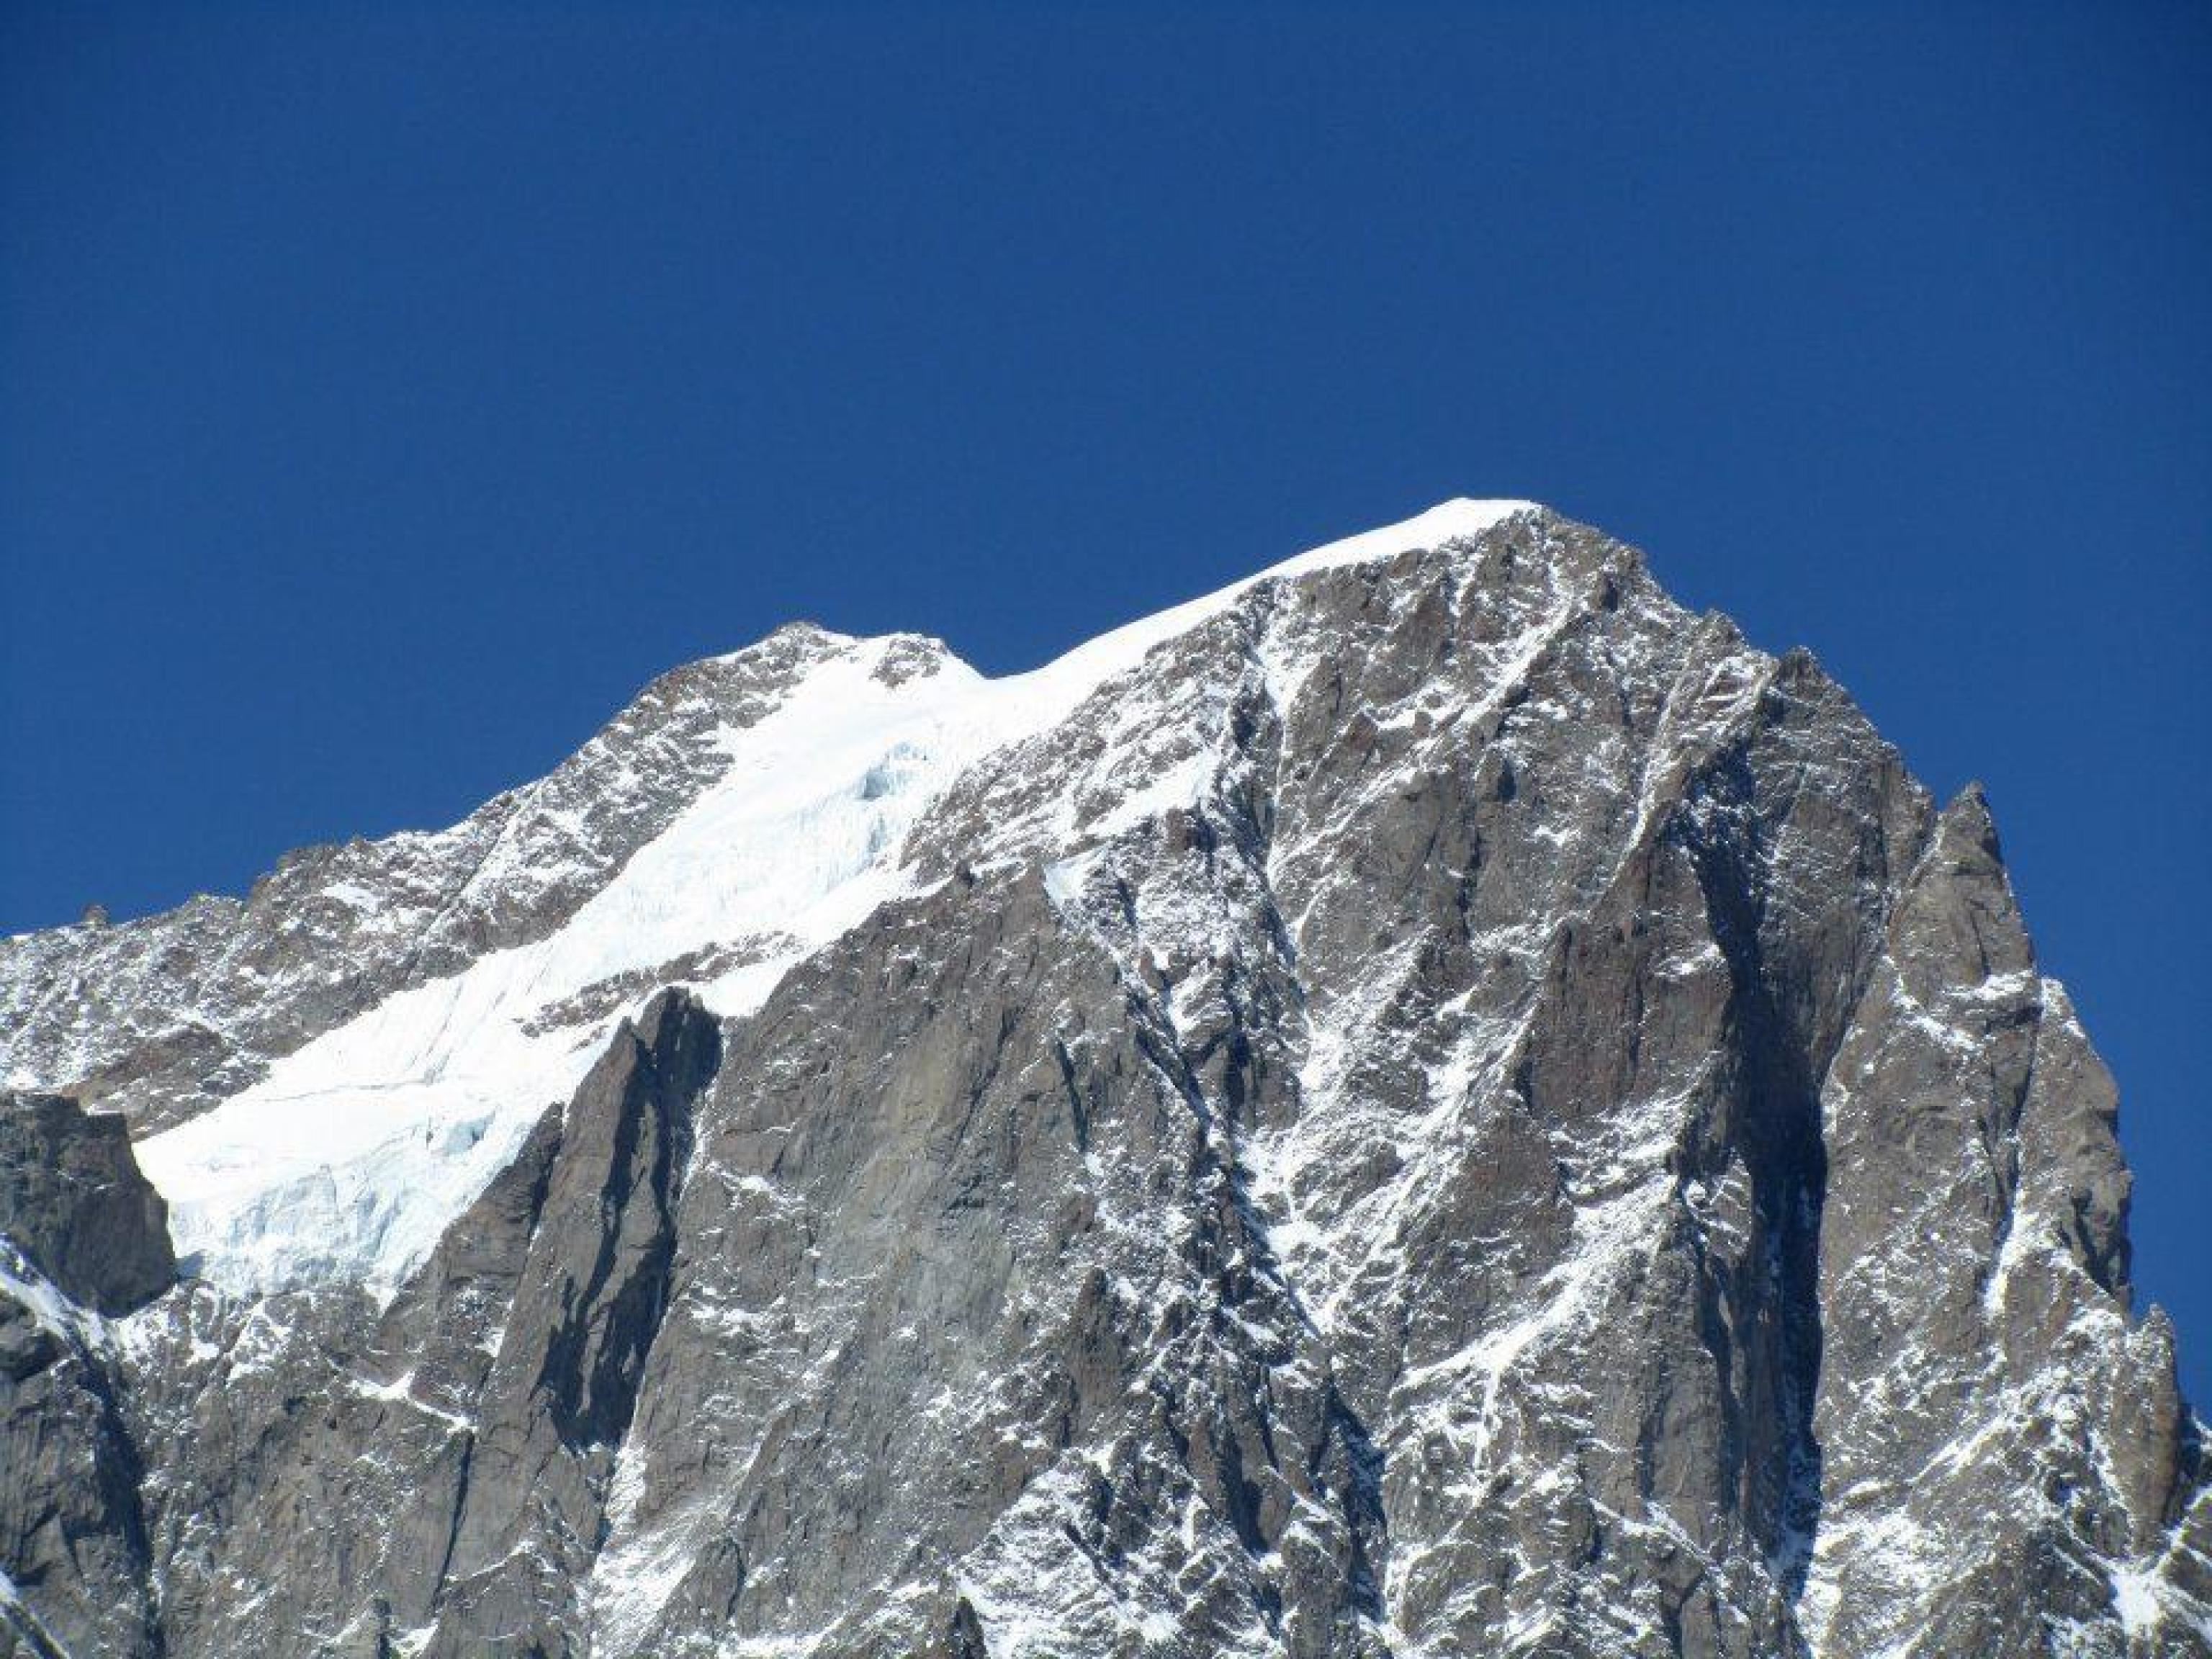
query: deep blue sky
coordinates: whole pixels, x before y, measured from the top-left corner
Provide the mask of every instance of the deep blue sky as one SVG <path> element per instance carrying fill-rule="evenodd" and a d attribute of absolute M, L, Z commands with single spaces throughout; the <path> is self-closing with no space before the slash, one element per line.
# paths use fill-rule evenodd
<path fill-rule="evenodd" d="M 655 672 L 806 615 L 847 629 L 934 631 L 987 670 L 1023 667 L 1106 625 L 1452 494 L 1538 496 L 1639 543 L 1680 597 L 1730 611 L 1765 647 L 1809 643 L 1939 792 L 1985 779 L 2047 967 L 2066 977 L 2124 1087 L 2142 1285 L 2179 1313 L 2194 1396 L 2212 1399 L 2212 1152 L 2200 1079 L 2212 999 L 2207 592 L 2212 571 L 2212 6 L 2069 9 L 1537 6 L 1390 15 L 1382 9 L 1042 10 L 189 8 L 9 5 L 0 30 L 0 929 L 167 907 L 195 889 L 239 890 L 289 845 L 443 822 L 553 763 Z"/>

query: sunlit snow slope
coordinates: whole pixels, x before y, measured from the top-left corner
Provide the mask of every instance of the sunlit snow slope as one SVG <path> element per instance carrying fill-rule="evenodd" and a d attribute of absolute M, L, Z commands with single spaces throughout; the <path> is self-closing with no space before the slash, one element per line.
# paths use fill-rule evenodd
<path fill-rule="evenodd" d="M 404 990 L 274 1063 L 265 1076 L 205 1114 L 140 1144 L 140 1163 L 168 1200 L 179 1255 L 207 1279 L 240 1291 L 349 1279 L 388 1297 L 425 1256 L 452 1220 L 511 1159 L 541 1110 L 571 1094 L 623 1015 L 663 983 L 692 982 L 717 1012 L 734 1016 L 757 1007 L 788 969 L 911 884 L 902 868 L 905 832 L 929 802 L 979 757 L 1054 725 L 1098 684 L 1136 665 L 1152 646 L 1199 626 L 1255 584 L 1481 532 L 1529 503 L 1457 500 L 1407 521 L 1316 549 L 1232 587 L 1108 633 L 1033 672 L 991 681 L 941 650 L 916 661 L 904 636 L 846 641 L 805 675 L 765 719 L 724 734 L 728 770 L 550 938 L 484 956 L 461 972 Z"/>

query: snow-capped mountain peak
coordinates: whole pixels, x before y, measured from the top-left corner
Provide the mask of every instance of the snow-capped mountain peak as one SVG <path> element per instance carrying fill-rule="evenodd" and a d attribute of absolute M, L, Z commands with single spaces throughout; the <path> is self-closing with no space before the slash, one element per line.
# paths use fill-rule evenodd
<path fill-rule="evenodd" d="M 1979 791 L 1939 806 L 1809 655 L 1770 656 L 1667 598 L 1632 550 L 1528 503 L 1453 501 L 1103 635 L 1027 674 L 983 678 L 933 641 L 796 628 L 663 677 L 566 763 L 448 830 L 295 854 L 243 898 L 0 941 L 0 1046 L 18 1096 L 0 1119 L 0 1650 L 155 1655 L 929 1656 L 1813 1656 L 2212 1655 L 2212 1480 L 2162 1313 L 2132 1309 L 2114 1091 L 2063 988 L 2039 970 Z"/>

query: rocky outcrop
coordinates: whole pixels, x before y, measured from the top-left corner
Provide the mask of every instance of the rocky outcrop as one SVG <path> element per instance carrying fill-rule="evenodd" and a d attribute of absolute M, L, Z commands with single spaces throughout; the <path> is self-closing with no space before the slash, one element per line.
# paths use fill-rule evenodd
<path fill-rule="evenodd" d="M 723 737 L 770 715 L 793 684 L 842 643 L 818 629 L 797 624 L 746 650 L 665 674 L 565 763 L 543 779 L 501 795 L 447 830 L 301 849 L 289 855 L 242 900 L 204 896 L 165 915 L 110 926 L 103 912 L 72 927 L 0 939 L 0 1073 L 38 1078 L 149 1131 L 185 1120 L 255 1081 L 272 1061 L 402 989 L 434 981 L 486 954 L 549 936 L 726 770 Z"/>
<path fill-rule="evenodd" d="M 579 1093 L 476 1418 L 469 1476 L 444 1568 L 435 1634 L 423 1651 L 459 1658 L 484 1652 L 486 1632 L 496 1630 L 514 1653 L 582 1652 L 576 1604 L 605 1531 L 609 1491 L 668 1303 L 678 1240 L 676 1218 L 691 1156 L 694 1107 L 716 1067 L 720 1041 L 714 1022 L 696 1004 L 673 992 L 656 1000 L 634 1030 L 624 1030 Z"/>
<path fill-rule="evenodd" d="M 100 1507 L 101 1445 L 141 1495 L 78 1534 L 116 1540 L 112 1567 L 50 1568 L 18 1601 L 58 1632 L 97 1606 L 125 1610 L 70 1650 L 335 1654 L 1446 1656 L 2212 1655 L 2212 1486 L 2161 1314 L 2132 1310 L 2114 1092 L 2058 986 L 2038 970 L 1978 791 L 1939 808 L 1809 656 L 1769 657 L 1668 601 L 1630 549 L 1544 512 L 1453 509 L 1224 595 L 1019 689 L 1047 713 L 927 772 L 980 714 L 909 720 L 775 824 L 857 836 L 860 901 L 799 946 L 696 939 L 690 978 L 605 1030 L 566 1102 L 527 1101 L 514 1151 L 390 1299 L 339 1278 L 249 1290 L 195 1282 L 78 1340 L 107 1380 L 108 1423 L 71 1431 L 82 1466 L 37 1468 L 24 1504 Z M 684 883 L 737 882 L 758 848 L 715 841 L 747 801 L 713 795 L 681 823 Z M 860 683 L 950 696 L 939 657 L 853 641 L 835 742 Z M 461 979 L 441 1008 L 526 1024 L 506 978 Z M 742 796 L 799 789 L 735 745 Z M 624 889 L 678 907 L 713 896 L 679 884 Z M 927 798 L 871 816 L 917 775 Z"/>
<path fill-rule="evenodd" d="M 118 1398 L 118 1374 L 75 1321 L 57 1315 L 51 1285 L 23 1296 L 20 1279 L 0 1290 L 0 1655 L 111 1655 L 149 1659 L 164 1650 L 150 1590 L 150 1556 L 139 1493 L 144 1470 Z"/>
<path fill-rule="evenodd" d="M 600 1536 L 613 1466 L 664 1310 L 693 1110 L 716 1065 L 717 1024 L 683 993 L 666 993 L 621 1030 L 572 1103 L 547 1110 L 520 1155 L 450 1230 L 434 1257 L 380 1316 L 346 1293 L 307 1293 L 240 1308 L 204 1289 L 149 1334 L 161 1346 L 137 1354 L 142 1439 L 176 1481 L 160 1483 L 149 1516 L 160 1549 L 171 1655 L 235 1653 L 239 1638 L 221 1614 L 243 1586 L 254 1586 L 256 1626 L 275 1646 L 331 1653 L 568 1653 L 576 1591 Z"/>
<path fill-rule="evenodd" d="M 175 1269 L 161 1200 L 140 1174 L 121 1118 L 88 1115 L 65 1097 L 0 1095 L 0 1654 L 158 1654 L 161 1637 L 146 1587 L 149 1559 L 139 1500 L 140 1462 L 118 1402 L 118 1379 L 100 1316 L 132 1312 L 174 1284 Z"/>
<path fill-rule="evenodd" d="M 125 1123 L 118 1115 L 86 1113 L 74 1100 L 53 1095 L 0 1093 L 0 1232 L 41 1276 L 75 1304 L 106 1315 L 125 1314 L 151 1300 L 175 1281 L 176 1264 L 167 1227 L 167 1206 L 138 1169 Z"/>

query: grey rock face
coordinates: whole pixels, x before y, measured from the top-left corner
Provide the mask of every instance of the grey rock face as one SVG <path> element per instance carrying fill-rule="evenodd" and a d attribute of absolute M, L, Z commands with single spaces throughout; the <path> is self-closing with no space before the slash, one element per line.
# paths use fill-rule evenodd
<path fill-rule="evenodd" d="M 125 1314 L 151 1300 L 175 1282 L 176 1265 L 167 1231 L 166 1205 L 137 1168 L 125 1122 L 119 1116 L 86 1114 L 76 1102 L 59 1096 L 0 1094 L 0 1231 L 46 1279 L 70 1300 L 102 1314 Z"/>
<path fill-rule="evenodd" d="M 0 1297 L 0 1550 L 4 1552 L 5 1583 L 0 1583 L 0 1654 L 155 1656 L 162 1651 L 161 1632 L 150 1587 L 151 1565 L 139 1488 L 144 1473 L 118 1402 L 118 1376 L 77 1330 L 42 1322 L 10 1289 Z"/>
<path fill-rule="evenodd" d="M 234 1653 L 240 1639 L 222 1615 L 247 1585 L 269 1643 L 332 1653 L 580 1651 L 562 1633 L 601 1528 L 609 1476 L 659 1322 L 674 1247 L 672 1215 L 689 1157 L 691 1113 L 719 1050 L 717 1024 L 680 993 L 668 993 L 621 1032 L 572 1103 L 548 1112 L 517 1159 L 452 1228 L 434 1259 L 380 1317 L 356 1296 L 325 1293 L 279 1299 L 244 1311 L 204 1290 L 150 1335 L 162 1346 L 137 1362 L 165 1386 L 144 1391 L 141 1436 L 179 1482 L 159 1492 L 152 1518 L 164 1554 L 170 1652 Z"/>
<path fill-rule="evenodd" d="M 88 1115 L 70 1099 L 50 1095 L 0 1095 L 0 1654 L 158 1653 L 160 1638 L 146 1584 L 149 1565 L 138 1491 L 142 1468 L 118 1404 L 119 1378 L 104 1343 L 100 1316 L 141 1308 L 175 1282 L 163 1203 L 138 1171 L 121 1119 Z"/>
<path fill-rule="evenodd" d="M 342 1282 L 240 1295 L 189 1282 L 121 1322 L 62 1311 L 21 1432 L 0 1532 L 19 1642 L 165 1655 L 2212 1655 L 2212 1486 L 2161 1313 L 2132 1314 L 2114 1093 L 2059 987 L 2038 971 L 1978 792 L 1939 809 L 1808 656 L 1765 657 L 1721 618 L 1684 614 L 1619 543 L 1535 509 L 1267 579 L 1164 629 L 1143 660 L 948 775 L 893 853 L 904 880 L 730 1018 L 682 988 L 647 997 L 387 1306 Z M 100 974 L 78 945 L 16 940 L 17 1056 L 107 1052 L 22 963 Z M 575 810 L 646 825 L 658 811 L 586 799 L 660 783 L 583 771 Z M 436 933 L 449 964 L 556 915 Z M 712 771 L 705 727 L 666 738 L 681 778 Z M 50 1510 L 98 1549 L 55 1550 L 28 1517 Z M 158 1065 L 126 1086 L 179 1108 Z M 130 1006 L 135 965 L 96 994 Z"/>
<path fill-rule="evenodd" d="M 449 830 L 302 849 L 289 855 L 242 901 L 203 896 L 169 914 L 111 927 L 101 915 L 70 927 L 0 939 L 0 1069 L 33 1076 L 151 1131 L 188 1118 L 251 1083 L 275 1060 L 399 989 L 445 976 L 484 953 L 526 943 L 554 931 L 726 768 L 719 738 L 771 713 L 794 680 L 842 643 L 821 630 L 798 624 L 744 652 L 691 665 L 660 678 L 583 748 L 543 780 L 501 795 Z M 927 656 L 942 648 L 915 639 L 908 650 Z"/>

